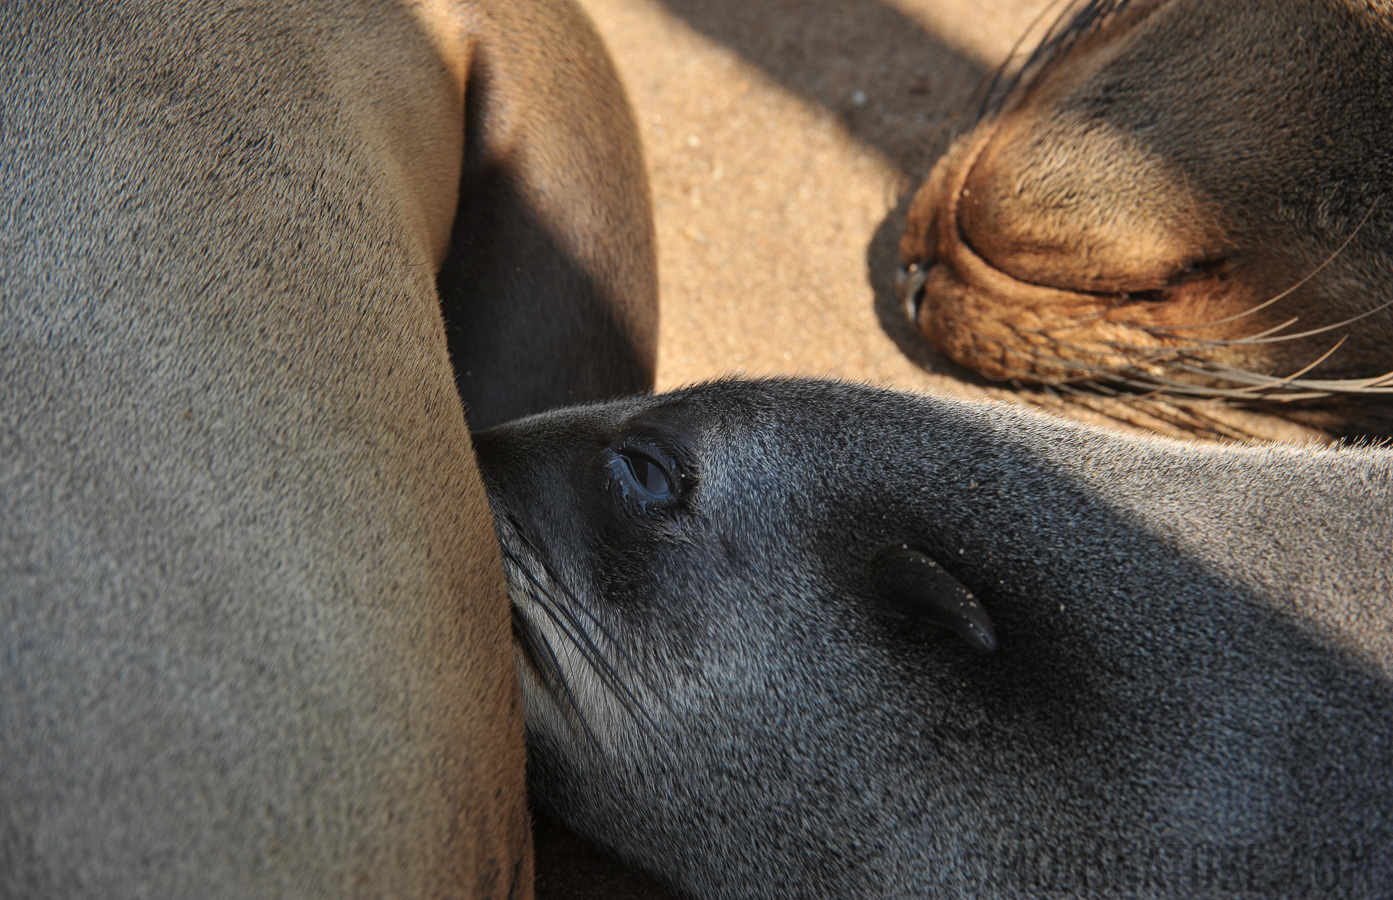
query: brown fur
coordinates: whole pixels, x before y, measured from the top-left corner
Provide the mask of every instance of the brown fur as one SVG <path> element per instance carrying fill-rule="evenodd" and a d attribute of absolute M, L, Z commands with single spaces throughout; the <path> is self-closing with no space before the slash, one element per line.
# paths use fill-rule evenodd
<path fill-rule="evenodd" d="M 900 251 L 919 329 L 942 353 L 992 378 L 1051 383 L 1103 380 L 1184 394 L 1299 400 L 1325 394 L 1377 402 L 1383 397 L 1363 382 L 1393 369 L 1393 101 L 1393 6 L 1384 0 L 1097 0 L 1076 6 L 1014 80 L 988 98 L 981 121 L 954 144 L 913 200 Z M 1353 429 L 1375 414 L 1352 411 Z"/>
<path fill-rule="evenodd" d="M 593 31 L 567 0 L 466 0 L 400 4 L 303 2 L 291 8 L 129 0 L 102 4 L 12 3 L 0 11 L 0 329 L 0 897 L 530 896 L 532 879 L 520 709 L 502 570 L 456 381 L 497 417 L 640 389 L 652 381 L 654 259 L 638 145 L 617 80 Z M 581 370 L 568 385 L 470 365 L 469 345 L 530 347 L 579 341 L 608 361 Z M 462 237 L 493 223 L 510 241 L 482 249 Z"/>

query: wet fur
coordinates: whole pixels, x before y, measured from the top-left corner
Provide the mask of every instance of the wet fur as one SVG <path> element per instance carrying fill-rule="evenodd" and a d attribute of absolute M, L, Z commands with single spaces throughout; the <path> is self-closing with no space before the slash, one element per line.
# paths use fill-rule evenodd
<path fill-rule="evenodd" d="M 726 382 L 661 396 L 548 414 L 477 435 L 479 458 L 508 555 L 535 793 L 558 817 L 696 897 L 1120 896 L 1189 897 L 1233 891 L 1265 895 L 1376 896 L 1392 879 L 1393 632 L 1393 453 L 1386 449 L 1232 448 L 1124 438 L 1018 411 L 829 382 Z M 983 601 L 1000 642 L 990 655 L 886 602 L 869 567 L 887 546 L 924 551 Z M 674 505 L 646 508 L 614 474 L 614 452 L 661 454 L 686 483 Z"/>
<path fill-rule="evenodd" d="M 1195 0 L 1093 0 L 1072 4 L 1032 54 L 989 82 L 975 127 L 957 140 L 914 198 L 901 247 L 903 291 L 917 325 L 941 352 L 989 376 L 1052 384 L 1093 382 L 1145 391 L 1278 405 L 1298 417 L 1314 406 L 1330 412 L 1306 417 L 1342 433 L 1388 433 L 1393 424 L 1393 357 L 1393 155 L 1385 133 L 1393 115 L 1393 5 L 1353 0 L 1270 0 L 1212 3 Z"/>
<path fill-rule="evenodd" d="M 642 161 L 619 83 L 583 14 L 566 2 L 304 3 L 285 8 L 130 2 L 8 4 L 0 15 L 0 259 L 0 815 L 0 895 L 8 897 L 531 896 L 522 730 L 503 576 L 459 393 L 476 406 L 476 425 L 568 402 L 633 392 L 651 385 L 656 320 L 654 260 Z M 556 379 L 536 354 L 573 353 L 572 341 L 596 357 Z"/>

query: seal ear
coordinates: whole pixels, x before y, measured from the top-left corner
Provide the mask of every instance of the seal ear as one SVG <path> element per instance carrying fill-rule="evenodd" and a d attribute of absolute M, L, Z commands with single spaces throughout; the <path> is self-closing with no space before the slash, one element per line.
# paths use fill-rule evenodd
<path fill-rule="evenodd" d="M 896 611 L 952 630 L 972 648 L 987 653 L 994 651 L 998 643 L 990 617 L 980 601 L 933 559 L 921 552 L 901 544 L 888 547 L 877 554 L 867 567 L 873 589 Z"/>

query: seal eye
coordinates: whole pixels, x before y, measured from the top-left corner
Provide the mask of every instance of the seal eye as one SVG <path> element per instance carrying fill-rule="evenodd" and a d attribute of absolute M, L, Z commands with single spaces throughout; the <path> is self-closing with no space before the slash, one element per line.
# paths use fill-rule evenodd
<path fill-rule="evenodd" d="M 685 506 L 685 498 L 694 483 L 689 469 L 681 462 L 683 449 L 670 440 L 631 436 L 622 437 L 603 452 L 602 463 L 608 488 L 615 500 L 619 501 L 626 513 L 650 519 L 665 519 L 681 511 Z"/>
<path fill-rule="evenodd" d="M 622 462 L 627 474 L 635 486 L 651 500 L 669 500 L 675 497 L 674 483 L 671 477 L 661 464 L 649 456 L 629 449 L 617 451 L 616 456 Z"/>

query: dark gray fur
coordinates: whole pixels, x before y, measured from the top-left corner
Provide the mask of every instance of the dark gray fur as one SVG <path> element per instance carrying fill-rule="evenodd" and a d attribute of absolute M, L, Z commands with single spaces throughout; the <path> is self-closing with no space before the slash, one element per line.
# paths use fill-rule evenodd
<path fill-rule="evenodd" d="M 1223 447 L 1121 437 L 1018 411 L 832 382 L 718 383 L 668 395 L 549 414 L 477 436 L 480 460 L 506 549 L 518 632 L 546 637 L 568 682 L 549 691 L 525 663 L 524 694 L 534 795 L 560 818 L 697 897 L 1012 897 L 1387 896 L 1393 875 L 1393 452 L 1368 448 Z M 904 543 L 928 553 L 986 604 L 1000 642 L 994 654 L 977 653 L 948 630 L 904 619 L 875 594 L 866 566 L 883 548 Z M 660 455 L 682 472 L 681 499 L 671 508 L 640 505 L 609 465 L 614 448 Z M 588 640 L 605 664 L 575 658 Z"/>

